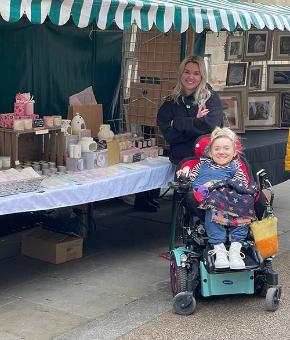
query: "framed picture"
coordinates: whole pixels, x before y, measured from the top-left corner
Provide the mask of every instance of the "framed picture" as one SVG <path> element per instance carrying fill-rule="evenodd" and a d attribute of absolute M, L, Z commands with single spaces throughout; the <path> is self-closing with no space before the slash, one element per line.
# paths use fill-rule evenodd
<path fill-rule="evenodd" d="M 284 127 L 290 127 L 290 92 L 282 92 L 281 95 L 281 126 Z"/>
<path fill-rule="evenodd" d="M 273 65 L 268 65 L 267 73 L 268 77 L 268 81 L 267 86 L 269 90 L 274 89 L 289 89 L 290 87 L 290 65 L 286 64 L 271 64 Z"/>
<path fill-rule="evenodd" d="M 248 84 L 249 90 L 261 90 L 262 81 L 263 69 L 263 65 L 250 65 L 248 71 Z"/>
<path fill-rule="evenodd" d="M 235 91 L 231 90 L 233 91 L 219 91 L 218 93 L 222 103 L 225 116 L 226 120 L 229 124 L 230 128 L 237 132 L 244 132 L 243 113 L 241 107 L 242 109 L 242 96 L 240 91 Z"/>
<path fill-rule="evenodd" d="M 229 61 L 232 60 L 241 59 L 243 55 L 243 45 L 244 47 L 243 40 L 243 36 L 228 36 L 227 38 L 225 50 L 225 60 Z"/>
<path fill-rule="evenodd" d="M 262 92 L 258 93 L 252 93 L 254 92 L 248 94 L 248 107 L 247 112 L 245 118 L 245 129 L 271 129 L 280 127 L 280 120 L 279 107 L 280 109 L 279 100 L 279 93 Z"/>
<path fill-rule="evenodd" d="M 253 30 L 251 31 L 247 31 L 246 34 L 245 43 L 245 47 L 244 60 L 266 60 L 270 58 L 271 50 L 271 32 L 267 30 Z"/>
<path fill-rule="evenodd" d="M 290 32 L 284 31 L 276 31 L 274 32 L 273 41 L 273 60 L 290 60 Z"/>
<path fill-rule="evenodd" d="M 245 85 L 246 76 L 247 70 L 247 63 L 229 63 L 228 66 L 227 70 L 226 85 L 229 86 L 238 86 Z"/>

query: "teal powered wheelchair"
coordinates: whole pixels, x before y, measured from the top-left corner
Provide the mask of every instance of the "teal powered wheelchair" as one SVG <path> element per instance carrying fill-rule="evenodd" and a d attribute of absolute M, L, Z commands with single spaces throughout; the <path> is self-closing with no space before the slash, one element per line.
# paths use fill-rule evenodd
<path fill-rule="evenodd" d="M 265 297 L 266 310 L 273 311 L 278 309 L 280 301 L 282 288 L 278 283 L 278 274 L 272 269 L 272 256 L 263 260 L 250 232 L 242 248 L 246 268 L 242 270 L 220 269 L 215 269 L 213 257 L 209 255 L 210 247 L 204 226 L 204 211 L 198 208 L 198 203 L 194 201 L 192 186 L 188 178 L 182 175 L 169 185 L 174 189 L 173 200 L 173 206 L 171 216 L 170 241 L 170 268 L 171 288 L 173 296 L 173 306 L 176 313 L 182 315 L 188 315 L 193 313 L 196 307 L 196 300 L 197 296 L 209 297 L 215 295 L 244 294 L 257 294 Z M 256 184 L 258 188 L 258 194 L 256 198 L 255 208 L 258 219 L 273 212 L 272 208 L 274 196 L 271 185 L 264 170 L 260 170 L 256 176 Z M 199 156 L 203 153 L 204 145 L 208 140 L 206 136 L 204 140 L 199 140 L 196 145 L 201 149 L 195 149 L 197 157 L 182 161 L 177 170 L 181 169 L 186 166 L 192 168 L 200 161 Z M 254 182 L 248 163 L 242 156 L 238 159 L 250 184 Z M 176 231 L 180 231 L 178 239 Z M 179 244 L 175 245 L 176 238 Z"/>

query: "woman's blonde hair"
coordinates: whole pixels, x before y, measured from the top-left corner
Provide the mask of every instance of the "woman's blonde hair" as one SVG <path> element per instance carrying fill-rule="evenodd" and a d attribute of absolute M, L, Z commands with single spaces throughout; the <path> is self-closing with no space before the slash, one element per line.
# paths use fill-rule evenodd
<path fill-rule="evenodd" d="M 195 91 L 195 101 L 197 104 L 204 105 L 211 95 L 211 93 L 207 85 L 207 73 L 203 57 L 195 56 L 188 56 L 183 60 L 179 66 L 177 79 L 177 83 L 172 91 L 171 96 L 170 94 L 169 99 L 173 100 L 178 103 L 178 99 L 183 95 L 185 95 L 180 79 L 182 75 L 187 64 L 189 63 L 198 64 L 201 76 L 201 81 Z"/>
<path fill-rule="evenodd" d="M 237 154 L 240 154 L 242 150 L 241 149 L 241 148 L 236 146 L 241 145 L 240 142 L 240 140 L 237 134 L 229 128 L 227 127 L 219 128 L 221 127 L 216 127 L 212 132 L 211 134 L 210 141 L 207 146 L 205 153 L 208 155 L 214 142 L 218 139 L 221 138 L 225 138 L 229 139 L 232 143 L 234 149 Z"/>

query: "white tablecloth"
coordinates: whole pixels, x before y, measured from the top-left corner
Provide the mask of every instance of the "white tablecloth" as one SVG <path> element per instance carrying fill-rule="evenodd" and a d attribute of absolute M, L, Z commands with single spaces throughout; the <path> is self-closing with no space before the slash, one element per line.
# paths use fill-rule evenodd
<path fill-rule="evenodd" d="M 131 194 L 157 188 L 162 188 L 167 187 L 168 182 L 173 180 L 174 176 L 175 168 L 165 156 L 143 161 L 135 165 L 118 165 L 101 170 L 114 173 L 111 169 L 116 171 L 117 175 L 102 176 L 89 179 L 83 182 L 77 182 L 62 187 L 46 189 L 44 188 L 34 192 L 17 194 L 4 197 L 0 197 L 0 215 L 31 211 L 36 211 L 45 210 L 87 203 Z M 90 175 L 95 174 L 91 170 Z"/>

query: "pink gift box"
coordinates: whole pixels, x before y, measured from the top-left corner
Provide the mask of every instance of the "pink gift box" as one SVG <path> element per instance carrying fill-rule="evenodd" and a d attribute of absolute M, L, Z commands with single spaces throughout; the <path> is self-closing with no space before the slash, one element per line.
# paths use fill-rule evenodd
<path fill-rule="evenodd" d="M 38 118 L 39 116 L 40 115 L 30 114 L 23 114 L 25 115 L 20 115 L 22 116 L 17 118 L 26 119 L 30 119 L 34 120 Z M 17 117 L 16 115 L 15 117 Z"/>
<path fill-rule="evenodd" d="M 3 127 L 12 128 L 13 126 L 13 114 L 9 113 L 5 113 L 0 115 L 0 126 Z"/>
<path fill-rule="evenodd" d="M 25 115 L 33 115 L 34 113 L 34 101 L 30 101 L 26 103 L 25 104 Z"/>
<path fill-rule="evenodd" d="M 14 103 L 14 113 L 18 115 L 24 115 L 25 111 L 25 104 L 23 103 Z"/>

